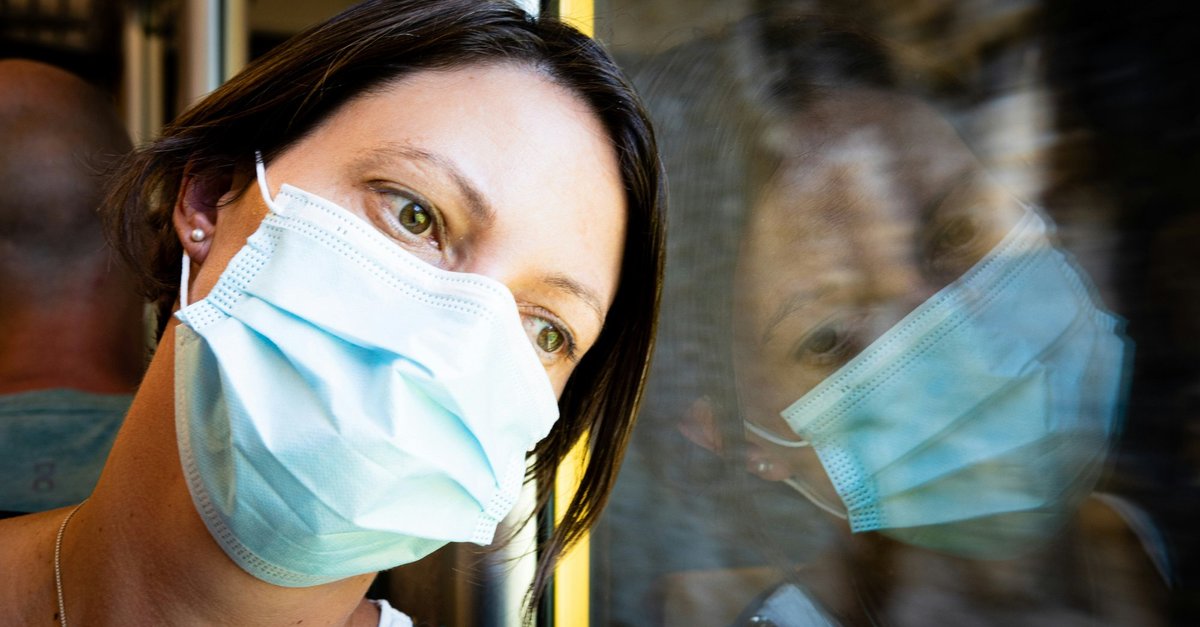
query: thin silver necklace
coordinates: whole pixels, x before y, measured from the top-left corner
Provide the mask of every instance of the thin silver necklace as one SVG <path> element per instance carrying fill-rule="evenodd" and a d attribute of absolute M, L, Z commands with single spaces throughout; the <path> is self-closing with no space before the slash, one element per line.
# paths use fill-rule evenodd
<path fill-rule="evenodd" d="M 53 563 L 58 607 L 58 612 L 59 624 L 63 627 L 67 627 L 67 619 L 65 613 L 65 606 L 61 574 L 61 545 L 65 530 L 69 522 L 86 501 L 86 499 L 69 512 L 69 513 L 64 519 L 60 526 L 56 537 L 54 549 L 54 559 Z"/>

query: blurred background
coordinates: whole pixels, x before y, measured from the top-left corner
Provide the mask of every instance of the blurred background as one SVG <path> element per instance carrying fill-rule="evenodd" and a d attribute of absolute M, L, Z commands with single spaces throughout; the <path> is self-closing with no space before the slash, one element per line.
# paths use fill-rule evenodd
<path fill-rule="evenodd" d="M 592 29 L 630 73 L 656 123 L 669 183 L 670 242 L 659 341 L 644 408 L 614 495 L 578 566 L 539 610 L 539 625 L 649 625 L 1194 624 L 1200 614 L 1197 513 L 1200 502 L 1200 83 L 1200 15 L 1190 2 L 1150 2 L 1108 10 L 1080 0 L 603 0 L 576 2 L 523 2 L 529 11 L 569 17 Z M 1119 320 L 1109 333 L 1124 349 L 1079 358 L 1088 373 L 1110 363 L 1107 380 L 1087 373 L 1060 384 L 1045 405 L 1062 414 L 1063 397 L 1075 398 L 1069 417 L 1085 427 L 1049 428 L 1063 443 L 1020 458 L 1024 471 L 1038 467 L 1039 514 L 1054 513 L 1054 523 L 1035 535 L 1000 522 L 966 537 L 1001 553 L 988 557 L 934 548 L 906 533 L 849 532 L 844 504 L 827 477 L 826 459 L 788 445 L 805 438 L 782 413 L 936 295 L 945 293 L 997 251 L 1027 211 L 1037 214 L 1068 282 L 1084 286 L 1071 305 Z M 111 94 L 136 145 L 264 51 L 353 3 L 336 0 L 0 0 L 0 57 L 35 59 L 63 67 Z M 529 544 L 495 556 L 452 547 L 381 578 L 374 591 L 427 625 L 515 624 L 527 571 Z M 1064 295 L 1032 291 L 1011 303 L 1010 319 L 1039 316 L 1037 305 Z M 1087 441 L 1088 461 L 1067 463 L 1063 451 Z M 979 501 L 1002 474 L 984 474 Z M 921 538 L 943 538 L 951 527 L 934 526 Z"/>

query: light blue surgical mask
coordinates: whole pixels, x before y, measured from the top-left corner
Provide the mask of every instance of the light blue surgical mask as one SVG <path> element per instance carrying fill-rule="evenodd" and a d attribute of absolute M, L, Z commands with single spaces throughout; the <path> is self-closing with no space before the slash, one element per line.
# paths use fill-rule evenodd
<path fill-rule="evenodd" d="M 0 511 L 23 512 L 38 512 L 74 504 L 88 497 L 94 488 L 132 399 L 131 394 L 97 394 L 71 389 L 56 388 L 0 395 Z"/>
<path fill-rule="evenodd" d="M 821 507 L 847 517 L 854 532 L 879 530 L 908 543 L 967 557 L 1004 558 L 1027 551 L 1053 535 L 1092 488 L 1119 420 L 1126 348 L 1120 320 L 1099 308 L 1094 290 L 1072 260 L 1050 243 L 1046 219 L 1030 209 L 1000 244 L 969 271 L 926 301 L 845 365 L 781 413 L 800 441 L 767 438 L 786 446 L 812 446 L 839 495 L 844 509 L 822 501 L 797 478 L 790 483 Z"/>
<path fill-rule="evenodd" d="M 311 586 L 412 562 L 451 541 L 491 542 L 497 524 L 515 504 L 525 473 L 525 453 L 549 432 L 558 415 L 555 393 L 521 323 L 513 296 L 503 285 L 487 277 L 444 271 L 417 259 L 347 209 L 286 184 L 272 200 L 260 160 L 258 182 L 270 211 L 203 300 L 180 308 L 176 345 L 176 429 L 185 475 L 196 507 L 215 540 L 237 564 L 257 578 L 282 586 Z"/>

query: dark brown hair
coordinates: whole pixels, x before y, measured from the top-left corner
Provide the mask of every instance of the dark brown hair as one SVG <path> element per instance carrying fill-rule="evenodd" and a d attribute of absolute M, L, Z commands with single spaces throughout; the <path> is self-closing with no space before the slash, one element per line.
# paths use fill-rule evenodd
<path fill-rule="evenodd" d="M 202 185 L 238 173 L 253 181 L 253 151 L 260 150 L 267 161 L 288 148 L 350 99 L 414 72 L 491 63 L 513 63 L 533 67 L 586 102 L 606 128 L 617 155 L 627 203 L 627 228 L 618 288 L 600 336 L 572 374 L 559 400 L 561 419 L 537 448 L 529 477 L 537 482 L 539 505 L 545 505 L 552 494 L 557 467 L 574 444 L 585 439 L 588 454 L 579 487 L 561 522 L 541 548 L 534 592 L 543 590 L 560 555 L 594 524 L 613 487 L 640 402 L 653 343 L 664 254 L 665 225 L 660 204 L 660 167 L 652 130 L 640 101 L 606 52 L 594 41 L 552 18 L 533 19 L 512 4 L 474 0 L 373 0 L 354 7 L 272 50 L 166 127 L 160 138 L 134 152 L 118 171 L 105 206 L 110 237 L 141 280 L 145 295 L 158 305 L 162 331 L 177 293 L 182 249 L 172 227 L 171 213 L 185 175 Z"/>

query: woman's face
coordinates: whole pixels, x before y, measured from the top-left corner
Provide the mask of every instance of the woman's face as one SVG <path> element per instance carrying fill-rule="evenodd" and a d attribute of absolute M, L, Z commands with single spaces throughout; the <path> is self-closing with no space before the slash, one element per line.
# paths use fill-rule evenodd
<path fill-rule="evenodd" d="M 617 287 L 626 218 L 624 195 L 615 152 L 598 119 L 580 99 L 532 69 L 512 65 L 491 65 L 415 73 L 351 101 L 265 166 L 272 197 L 286 183 L 329 200 L 366 220 L 404 249 L 443 269 L 485 275 L 502 283 L 513 293 L 527 332 L 559 394 L 578 360 L 596 341 Z M 212 214 L 213 234 L 195 275 L 191 300 L 202 298 L 268 211 L 260 195 L 249 190 Z M 420 332 L 397 323 L 397 332 Z"/>
<path fill-rule="evenodd" d="M 971 267 L 1002 239 L 1023 213 L 1016 201 L 984 179 L 973 156 L 951 128 L 933 110 L 914 101 L 881 92 L 860 91 L 823 99 L 798 118 L 777 149 L 783 162 L 759 195 L 740 248 L 735 291 L 735 363 L 744 419 L 787 440 L 797 440 L 779 413 L 856 355 L 919 304 Z M 786 448 L 748 432 L 750 469 L 770 480 L 801 476 L 832 502 L 839 502 L 814 452 L 807 448 Z"/>

